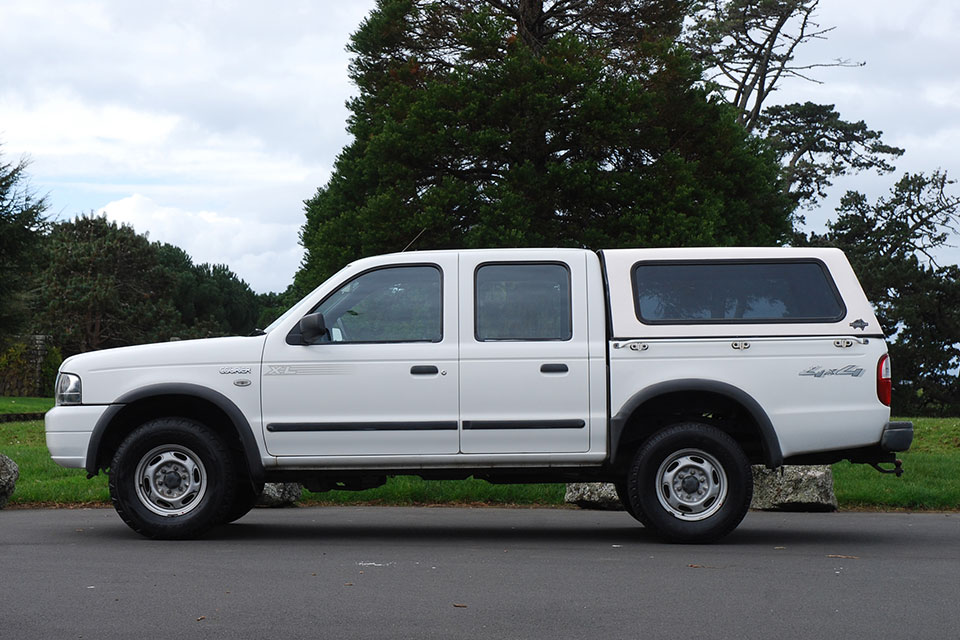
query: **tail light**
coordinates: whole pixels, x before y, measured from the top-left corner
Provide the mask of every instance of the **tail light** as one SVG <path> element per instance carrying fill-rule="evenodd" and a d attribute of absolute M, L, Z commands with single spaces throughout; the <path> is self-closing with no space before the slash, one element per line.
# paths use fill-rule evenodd
<path fill-rule="evenodd" d="M 887 406 L 891 406 L 892 386 L 891 367 L 889 355 L 884 354 L 879 360 L 877 370 L 877 394 L 880 402 Z"/>

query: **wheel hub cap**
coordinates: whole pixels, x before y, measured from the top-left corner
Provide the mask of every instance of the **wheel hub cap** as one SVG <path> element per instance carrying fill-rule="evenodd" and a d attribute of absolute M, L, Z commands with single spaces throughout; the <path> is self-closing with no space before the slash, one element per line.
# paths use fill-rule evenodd
<path fill-rule="evenodd" d="M 163 477 L 162 484 L 166 486 L 170 490 L 178 488 L 181 482 L 181 476 L 177 473 L 172 471 L 168 471 Z"/>
<path fill-rule="evenodd" d="M 716 513 L 723 505 L 727 494 L 728 486 L 727 476 L 723 467 L 717 459 L 704 451 L 696 449 L 685 449 L 676 452 L 667 457 L 660 466 L 656 477 L 659 488 L 658 499 L 664 509 L 679 519 L 693 521 L 706 519 Z"/>
<path fill-rule="evenodd" d="M 681 483 L 682 488 L 685 493 L 690 494 L 696 493 L 700 487 L 700 482 L 692 473 L 684 478 Z"/>
<path fill-rule="evenodd" d="M 199 506 L 206 491 L 208 481 L 205 467 L 198 455 L 186 447 L 171 444 L 156 447 L 148 452 L 141 458 L 136 470 L 137 496 L 141 503 L 152 512 L 160 516 L 173 517 L 183 515 Z"/>

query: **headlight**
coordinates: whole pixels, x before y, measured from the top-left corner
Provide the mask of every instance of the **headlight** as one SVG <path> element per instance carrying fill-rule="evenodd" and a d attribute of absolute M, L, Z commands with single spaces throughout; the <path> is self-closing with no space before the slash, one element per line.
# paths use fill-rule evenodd
<path fill-rule="evenodd" d="M 66 405 L 78 405 L 82 403 L 81 390 L 81 381 L 79 376 L 68 373 L 59 373 L 56 381 L 55 390 L 55 401 L 57 406 Z"/>

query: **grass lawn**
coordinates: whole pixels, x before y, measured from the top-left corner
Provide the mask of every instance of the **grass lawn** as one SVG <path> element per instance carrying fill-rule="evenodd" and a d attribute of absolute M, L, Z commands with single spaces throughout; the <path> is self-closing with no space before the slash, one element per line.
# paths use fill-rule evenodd
<path fill-rule="evenodd" d="M 913 418 L 915 432 L 913 443 L 909 451 L 899 455 L 903 462 L 904 474 L 900 478 L 879 474 L 872 467 L 844 462 L 833 465 L 835 492 L 840 506 L 847 508 L 886 508 L 948 510 L 960 510 L 960 419 Z"/>
<path fill-rule="evenodd" d="M 106 476 L 102 474 L 88 481 L 85 471 L 80 469 L 66 469 L 53 462 L 46 447 L 43 421 L 22 422 L 0 423 L 0 452 L 14 460 L 19 467 L 19 479 L 8 504 L 77 505 L 109 502 Z"/>
<path fill-rule="evenodd" d="M 44 413 L 54 406 L 54 400 L 50 398 L 22 397 L 0 397 L 0 414 L 42 413 Z"/>
<path fill-rule="evenodd" d="M 322 493 L 304 492 L 303 504 L 336 505 L 358 504 L 409 505 L 449 504 L 468 505 L 474 504 L 564 506 L 565 484 L 532 484 L 510 485 L 493 484 L 473 478 L 462 480 L 427 481 L 415 476 L 390 477 L 384 486 L 360 492 L 348 491 L 333 491 Z"/>
<path fill-rule="evenodd" d="M 839 463 L 834 466 L 835 490 L 841 508 L 860 509 L 960 510 L 960 419 L 922 419 L 915 419 L 915 439 L 910 451 L 902 455 L 905 472 L 901 478 L 880 474 L 868 466 Z M 104 473 L 88 481 L 83 470 L 61 468 L 51 460 L 45 445 L 42 421 L 0 423 L 0 452 L 13 459 L 20 466 L 20 477 L 10 505 L 75 505 L 108 503 L 107 481 Z M 378 504 L 401 505 L 428 504 L 482 504 L 563 505 L 563 484 L 511 485 L 493 485 L 481 480 L 449 481 L 426 481 L 410 476 L 390 478 L 386 486 L 362 492 L 335 491 L 324 493 L 304 492 L 304 504 Z"/>

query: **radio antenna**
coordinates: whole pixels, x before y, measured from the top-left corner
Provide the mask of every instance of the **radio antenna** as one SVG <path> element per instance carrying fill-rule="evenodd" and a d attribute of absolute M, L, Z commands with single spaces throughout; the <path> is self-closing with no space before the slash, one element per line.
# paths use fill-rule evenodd
<path fill-rule="evenodd" d="M 404 248 L 401 252 L 401 253 L 407 251 L 419 238 L 426 231 L 426 227 L 424 227 Z"/>

